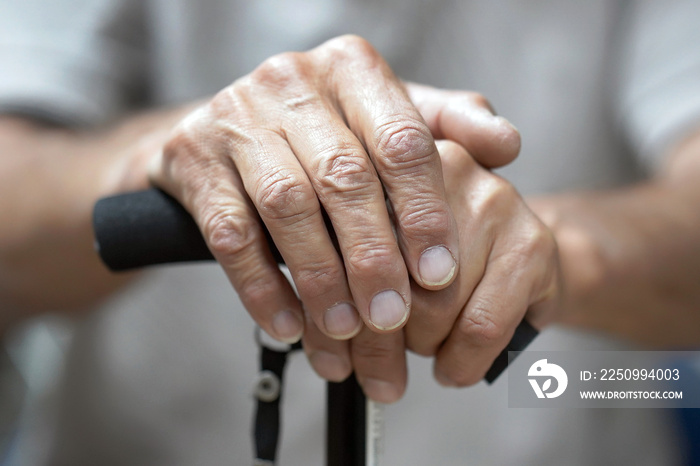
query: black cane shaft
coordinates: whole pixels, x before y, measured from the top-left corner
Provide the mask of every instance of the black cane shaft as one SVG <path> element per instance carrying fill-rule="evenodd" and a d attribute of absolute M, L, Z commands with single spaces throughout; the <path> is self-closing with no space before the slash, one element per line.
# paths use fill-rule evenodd
<path fill-rule="evenodd" d="M 171 263 L 214 260 L 195 222 L 188 212 L 172 197 L 157 188 L 141 191 L 127 193 L 100 199 L 95 206 L 93 216 L 93 225 L 95 234 L 97 251 L 107 267 L 114 271 L 121 271 L 153 265 Z M 274 244 L 268 236 L 268 242 L 274 257 L 282 264 L 282 259 Z"/>
<path fill-rule="evenodd" d="M 366 400 L 362 390 L 353 374 L 343 382 L 338 383 L 328 382 L 327 387 L 326 466 L 365 466 L 366 444 Z"/>

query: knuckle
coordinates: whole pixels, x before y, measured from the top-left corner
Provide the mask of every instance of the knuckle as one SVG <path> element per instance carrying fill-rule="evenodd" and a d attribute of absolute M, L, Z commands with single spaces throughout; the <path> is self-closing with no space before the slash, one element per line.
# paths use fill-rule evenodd
<path fill-rule="evenodd" d="M 337 146 L 326 150 L 319 154 L 319 164 L 317 170 L 317 174 L 322 190 L 337 193 L 360 192 L 374 187 L 378 188 L 378 182 L 372 164 L 366 156 L 352 147 Z"/>
<path fill-rule="evenodd" d="M 346 263 L 346 267 L 349 275 L 365 277 L 375 275 L 381 271 L 393 266 L 396 261 L 392 248 L 387 245 L 378 243 L 372 244 L 371 240 L 363 242 L 363 244 L 352 248 L 347 254 Z"/>
<path fill-rule="evenodd" d="M 495 176 L 493 178 L 491 195 L 494 200 L 499 203 L 511 203 L 515 199 L 519 199 L 519 195 L 517 191 L 513 185 L 501 177 Z"/>
<path fill-rule="evenodd" d="M 224 116 L 229 117 L 233 114 L 242 113 L 239 111 L 242 107 L 247 97 L 252 92 L 250 80 L 245 77 L 238 80 L 232 85 L 228 86 L 217 92 L 207 105 L 210 112 L 218 120 Z"/>
<path fill-rule="evenodd" d="M 445 232 L 449 231 L 451 223 L 451 214 L 448 212 L 446 204 L 436 199 L 425 199 L 421 196 L 415 197 L 409 201 L 408 205 L 400 209 L 397 213 L 397 223 L 403 235 L 409 240 L 421 242 L 437 236 L 443 236 Z"/>
<path fill-rule="evenodd" d="M 266 276 L 258 276 L 254 275 L 244 280 L 240 287 L 239 293 L 241 300 L 245 305 L 246 309 L 253 313 L 257 311 L 266 311 L 270 301 L 270 297 L 279 294 L 278 284 L 273 280 L 271 280 Z"/>
<path fill-rule="evenodd" d="M 207 103 L 185 116 L 173 129 L 168 140 L 163 147 L 163 161 L 167 163 L 177 162 L 183 165 L 183 178 L 187 173 L 186 169 L 193 166 L 220 165 L 235 144 L 244 144 L 249 145 L 253 140 L 250 130 L 251 126 L 251 113 L 241 93 L 240 89 L 230 86 L 222 90 Z"/>
<path fill-rule="evenodd" d="M 530 270 L 534 266 L 536 271 L 545 264 L 549 264 L 551 259 L 555 258 L 558 254 L 558 249 L 553 233 L 535 218 L 531 223 L 521 228 L 516 241 L 512 244 L 504 258 L 510 262 L 510 267 L 514 270 Z"/>
<path fill-rule="evenodd" d="M 357 35 L 351 34 L 347 34 L 331 39 L 322 46 L 322 49 L 330 51 L 331 54 L 339 58 L 356 60 L 359 58 L 365 58 L 376 59 L 379 55 L 377 51 L 369 41 Z"/>
<path fill-rule="evenodd" d="M 503 213 L 503 210 L 508 210 L 514 205 L 514 201 L 520 199 L 518 192 L 511 184 L 501 177 L 494 175 L 489 175 L 478 184 L 478 188 L 474 190 L 474 210 L 483 216 L 491 218 L 498 216 L 493 213 Z"/>
<path fill-rule="evenodd" d="M 258 183 L 254 197 L 257 208 L 263 217 L 270 220 L 294 220 L 301 221 L 319 211 L 319 206 L 313 190 L 309 185 L 304 177 L 290 171 L 282 170 L 274 170 L 261 178 Z"/>
<path fill-rule="evenodd" d="M 207 137 L 204 133 L 202 122 L 207 118 L 204 109 L 200 109 L 193 112 L 180 121 L 172 131 L 166 143 L 164 144 L 162 154 L 162 160 L 164 164 L 169 165 L 180 159 L 186 160 L 190 159 L 192 155 L 200 153 Z"/>
<path fill-rule="evenodd" d="M 261 63 L 250 75 L 250 85 L 263 85 L 281 89 L 286 89 L 307 78 L 306 56 L 300 52 L 285 52 L 268 58 Z"/>
<path fill-rule="evenodd" d="M 238 79 L 215 94 L 203 108 L 207 115 L 206 127 L 223 133 L 227 138 L 234 136 L 238 131 L 254 126 L 253 122 L 255 113 L 254 104 L 256 96 L 260 91 L 259 86 L 249 74 Z"/>
<path fill-rule="evenodd" d="M 212 252 L 223 265 L 227 265 L 238 259 L 241 254 L 255 244 L 259 236 L 259 224 L 246 216 L 225 208 L 220 208 L 206 218 L 202 230 Z"/>
<path fill-rule="evenodd" d="M 537 220 L 535 218 L 531 225 L 524 230 L 523 234 L 522 247 L 524 251 L 523 252 L 529 256 L 538 255 L 551 256 L 556 253 L 557 247 L 553 233 L 543 224 Z"/>
<path fill-rule="evenodd" d="M 294 281 L 297 287 L 299 293 L 302 298 L 316 298 L 321 297 L 333 291 L 339 284 L 344 283 L 345 278 L 342 270 L 330 262 L 326 263 L 305 265 L 294 273 Z"/>
<path fill-rule="evenodd" d="M 494 306 L 487 302 L 482 302 L 468 313 L 461 318 L 458 324 L 458 330 L 470 343 L 480 347 L 488 347 L 496 345 L 503 341 L 507 334 L 507 330 L 504 325 L 497 321 L 493 313 Z"/>
<path fill-rule="evenodd" d="M 405 117 L 393 118 L 385 123 L 379 125 L 375 131 L 375 145 L 378 156 L 377 163 L 387 170 L 396 171 L 408 171 L 432 161 L 436 151 L 433 139 L 426 127 L 418 121 Z"/>

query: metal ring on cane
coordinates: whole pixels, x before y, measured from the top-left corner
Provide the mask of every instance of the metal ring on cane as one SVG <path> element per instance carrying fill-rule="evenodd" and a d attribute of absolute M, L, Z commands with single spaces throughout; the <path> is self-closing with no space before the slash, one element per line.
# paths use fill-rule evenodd
<path fill-rule="evenodd" d="M 260 372 L 254 388 L 254 393 L 257 399 L 264 402 L 272 402 L 278 399 L 280 395 L 281 383 L 277 375 L 270 371 L 265 370 Z"/>

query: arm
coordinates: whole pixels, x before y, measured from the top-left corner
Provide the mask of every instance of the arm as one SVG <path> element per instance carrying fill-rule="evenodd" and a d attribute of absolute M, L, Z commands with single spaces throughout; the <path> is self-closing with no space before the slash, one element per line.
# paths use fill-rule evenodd
<path fill-rule="evenodd" d="M 93 202 L 101 195 L 147 186 L 145 160 L 166 140 L 170 127 L 192 108 L 183 108 L 127 118 L 123 123 L 104 131 L 84 132 L 49 126 L 18 117 L 0 116 L 0 224 L 0 301 L 3 311 L 0 315 L 0 333 L 11 323 L 33 314 L 47 310 L 72 311 L 83 309 L 124 283 L 128 277 L 109 274 L 99 262 L 94 252 L 90 218 Z"/>
<path fill-rule="evenodd" d="M 563 323 L 604 331 L 642 343 L 672 348 L 696 346 L 700 343 L 700 182 L 700 134 L 697 133 L 671 151 L 663 168 L 656 177 L 640 185 L 606 192 L 570 194 L 530 200 L 530 205 L 553 231 L 559 246 L 566 292 L 561 317 Z"/>

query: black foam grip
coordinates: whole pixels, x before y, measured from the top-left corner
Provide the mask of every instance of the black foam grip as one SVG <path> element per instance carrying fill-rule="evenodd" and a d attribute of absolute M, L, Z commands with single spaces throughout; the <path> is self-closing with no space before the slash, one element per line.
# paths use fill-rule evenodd
<path fill-rule="evenodd" d="M 104 263 L 112 270 L 118 271 L 139 268 L 150 265 L 180 262 L 214 260 L 195 222 L 186 210 L 172 197 L 157 188 L 143 191 L 123 194 L 99 200 L 95 206 L 93 219 L 97 249 Z M 499 355 L 485 377 L 486 381 L 492 383 L 508 365 L 508 351 L 522 351 L 537 336 L 537 331 L 524 319 L 517 328 L 511 342 Z M 272 254 L 279 263 L 284 263 L 268 232 L 264 228 Z"/>
<path fill-rule="evenodd" d="M 157 188 L 142 191 L 127 193 L 100 199 L 94 207 L 93 222 L 97 250 L 105 265 L 114 271 L 121 271 L 153 265 L 170 263 L 214 260 L 196 224 L 188 212 L 172 197 Z M 276 260 L 281 263 L 283 259 L 268 236 L 268 241 Z"/>

